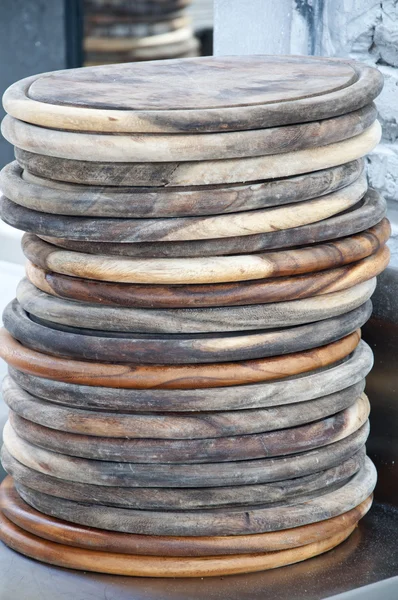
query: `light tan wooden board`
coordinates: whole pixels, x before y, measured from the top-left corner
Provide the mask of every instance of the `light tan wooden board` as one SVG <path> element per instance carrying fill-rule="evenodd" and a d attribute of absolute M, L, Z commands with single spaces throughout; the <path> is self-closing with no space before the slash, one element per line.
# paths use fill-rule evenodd
<path fill-rule="evenodd" d="M 384 220 L 374 227 L 357 234 L 322 244 L 263 253 L 228 256 L 181 258 L 137 258 L 94 255 L 80 252 L 61 249 L 31 234 L 24 234 L 22 241 L 22 248 L 25 255 L 32 263 L 45 269 L 74 277 L 122 283 L 157 284 L 185 284 L 224 283 L 281 277 L 321 271 L 346 265 L 370 256 L 387 242 L 391 229 L 388 221 Z"/>
<path fill-rule="evenodd" d="M 308 123 L 244 131 L 220 133 L 169 134 L 129 135 L 74 132 L 40 127 L 14 118 L 8 115 L 3 121 L 1 127 L 3 136 L 12 144 L 24 150 L 48 156 L 85 161 L 130 162 L 154 162 L 189 161 L 231 159 L 279 154 L 328 145 L 355 137 L 361 134 L 374 123 L 377 115 L 374 105 L 370 104 L 356 111 L 341 116 Z"/>
<path fill-rule="evenodd" d="M 362 133 L 349 139 L 314 148 L 305 149 L 279 154 L 242 158 L 234 158 L 219 160 L 207 160 L 188 162 L 97 162 L 54 157 L 27 151 L 15 146 L 15 157 L 20 165 L 32 173 L 46 178 L 79 184 L 116 186 L 124 185 L 156 187 L 163 186 L 179 187 L 252 182 L 293 176 L 334 167 L 363 157 L 374 149 L 381 139 L 381 125 L 376 121 Z"/>
<path fill-rule="evenodd" d="M 30 123 L 53 128 L 92 131 L 144 132 L 201 132 L 241 130 L 322 119 L 350 112 L 368 104 L 379 94 L 382 86 L 382 77 L 376 70 L 352 61 L 340 61 L 311 57 L 248 56 L 244 57 L 208 57 L 149 64 L 122 65 L 47 73 L 22 80 L 8 89 L 3 100 L 5 110 L 13 116 Z"/>

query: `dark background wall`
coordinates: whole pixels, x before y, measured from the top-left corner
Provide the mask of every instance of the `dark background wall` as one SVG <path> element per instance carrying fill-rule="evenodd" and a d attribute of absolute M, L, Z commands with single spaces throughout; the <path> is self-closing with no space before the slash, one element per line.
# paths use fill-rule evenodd
<path fill-rule="evenodd" d="M 74 0 L 1 0 L 0 35 L 0 94 L 2 95 L 6 88 L 17 80 L 37 73 L 77 66 L 81 63 L 80 52 L 81 2 Z M 12 147 L 1 136 L 0 143 L 0 168 L 13 159 Z M 5 113 L 1 107 L 0 118 L 2 119 Z"/>

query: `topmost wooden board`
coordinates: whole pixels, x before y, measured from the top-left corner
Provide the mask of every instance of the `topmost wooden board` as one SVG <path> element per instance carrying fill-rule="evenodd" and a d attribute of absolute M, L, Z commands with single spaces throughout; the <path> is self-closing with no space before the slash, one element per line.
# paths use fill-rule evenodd
<path fill-rule="evenodd" d="M 107 132 L 209 132 L 257 129 L 289 124 L 308 122 L 340 115 L 356 110 L 368 104 L 381 92 L 382 76 L 377 70 L 355 62 L 315 57 L 285 56 L 256 56 L 240 57 L 207 57 L 102 66 L 54 72 L 30 77 L 13 84 L 6 92 L 3 98 L 4 109 L 11 115 L 23 121 L 47 127 L 69 130 Z"/>

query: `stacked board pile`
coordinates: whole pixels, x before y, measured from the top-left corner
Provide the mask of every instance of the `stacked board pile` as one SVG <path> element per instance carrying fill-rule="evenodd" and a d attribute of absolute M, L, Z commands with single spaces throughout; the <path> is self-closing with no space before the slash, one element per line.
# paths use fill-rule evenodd
<path fill-rule="evenodd" d="M 186 14 L 191 0 L 85 0 L 85 12 L 84 19 L 85 37 L 84 41 L 85 63 L 88 66 L 92 65 L 141 61 L 146 61 L 197 56 L 199 51 L 199 43 L 193 32 L 191 18 Z"/>
<path fill-rule="evenodd" d="M 386 204 L 377 192 L 367 187 L 363 158 L 379 141 L 380 129 L 372 102 L 383 86 L 378 71 L 356 63 L 314 58 L 259 56 L 191 59 L 80 69 L 38 76 L 16 83 L 5 93 L 3 134 L 15 147 L 16 160 L 2 170 L 2 219 L 25 232 L 22 248 L 28 260 L 26 276 L 5 312 L 0 352 L 10 366 L 3 393 L 11 414 L 4 432 L 3 465 L 11 476 L 2 487 L 1 538 L 15 550 L 53 564 L 108 573 L 161 576 L 203 576 L 256 571 L 292 563 L 327 551 L 347 538 L 370 506 L 377 473 L 365 453 L 370 405 L 364 392 L 365 378 L 372 366 L 372 350 L 361 340 L 360 329 L 369 317 L 376 277 L 388 264 Z"/>

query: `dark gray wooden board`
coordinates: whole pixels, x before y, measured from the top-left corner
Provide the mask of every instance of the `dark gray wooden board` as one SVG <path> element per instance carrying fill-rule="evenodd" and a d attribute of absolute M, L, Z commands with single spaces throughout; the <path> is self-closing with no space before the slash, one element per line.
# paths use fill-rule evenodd
<path fill-rule="evenodd" d="M 60 238 L 85 243 L 89 242 L 108 243 L 124 243 L 172 242 L 176 241 L 189 242 L 194 240 L 221 239 L 232 237 L 240 238 L 249 235 L 263 235 L 277 231 L 288 231 L 324 221 L 358 205 L 367 190 L 366 176 L 362 174 L 354 183 L 324 196 L 283 206 L 209 216 L 145 219 L 75 217 L 45 213 L 23 207 L 2 196 L 0 198 L 0 212 L 2 220 L 15 228 L 42 236 Z"/>
<path fill-rule="evenodd" d="M 332 444 L 297 454 L 287 456 L 230 462 L 174 464 L 154 463 L 148 469 L 148 464 L 102 461 L 73 457 L 41 448 L 24 440 L 16 434 L 8 422 L 4 429 L 4 444 L 12 456 L 27 466 L 47 475 L 51 475 L 61 479 L 90 484 L 121 487 L 135 487 L 200 488 L 248 485 L 289 479 L 311 474 L 340 464 L 364 446 L 369 433 L 369 424 L 367 421 L 359 430 L 347 437 Z"/>
<path fill-rule="evenodd" d="M 275 303 L 234 307 L 171 309 L 147 309 L 103 306 L 79 302 L 71 302 L 45 293 L 39 290 L 26 279 L 21 280 L 17 288 L 17 298 L 22 308 L 32 316 L 45 320 L 49 323 L 56 323 L 79 328 L 83 323 L 85 329 L 91 329 L 97 332 L 101 331 L 158 334 L 185 334 L 244 331 L 272 329 L 312 323 L 341 315 L 350 312 L 366 302 L 373 294 L 376 284 L 376 277 L 348 289 L 312 298 Z"/>
<path fill-rule="evenodd" d="M 225 506 L 241 506 L 281 502 L 316 492 L 324 493 L 329 488 L 342 483 L 355 474 L 363 465 L 366 453 L 364 447 L 351 457 L 338 465 L 311 475 L 270 483 L 245 486 L 188 489 L 169 488 L 132 488 L 110 487 L 66 481 L 40 472 L 25 466 L 11 456 L 4 446 L 1 453 L 2 465 L 17 483 L 43 493 L 81 503 L 85 503 L 145 510 L 172 510 L 176 508 L 187 510 L 213 508 Z"/>
<path fill-rule="evenodd" d="M 104 437 L 66 432 L 43 426 L 28 420 L 11 411 L 10 422 L 17 435 L 34 445 L 54 452 L 85 459 L 110 461 L 115 463 L 154 464 L 193 464 L 244 461 L 296 454 L 329 445 L 354 433 L 366 422 L 369 414 L 369 402 L 366 396 L 362 395 L 349 407 L 335 414 L 311 423 L 281 430 L 240 436 L 176 440 L 171 439 Z M 19 412 L 18 401 L 14 395 L 14 405 Z"/>
<path fill-rule="evenodd" d="M 342 390 L 312 400 L 266 408 L 234 411 L 183 413 L 133 413 L 85 410 L 38 398 L 24 390 L 8 375 L 4 380 L 2 388 L 3 397 L 8 406 L 20 416 L 33 422 L 60 431 L 89 435 L 122 438 L 198 439 L 242 435 L 279 430 L 314 422 L 334 414 L 351 406 L 363 393 L 365 385 L 365 379 Z"/>
<path fill-rule="evenodd" d="M 58 404 L 88 410 L 132 412 L 155 412 L 162 413 L 207 411 L 207 412 L 264 408 L 282 405 L 290 405 L 308 401 L 341 391 L 360 382 L 366 377 L 373 365 L 373 353 L 365 342 L 361 341 L 353 353 L 339 364 L 314 372 L 273 382 L 225 387 L 194 389 L 138 389 L 115 388 L 80 385 L 38 377 L 10 367 L 9 372 L 12 378 L 24 389 L 33 395 Z"/>
<path fill-rule="evenodd" d="M 4 195 L 17 204 L 32 210 L 60 215 L 118 218 L 141 218 L 180 217 L 219 214 L 252 210 L 304 201 L 330 193 L 353 183 L 362 174 L 364 167 L 362 158 L 349 163 L 328 169 L 293 177 L 276 180 L 270 180 L 246 185 L 204 186 L 185 188 L 96 187 L 62 183 L 54 180 L 37 177 L 27 171 L 23 171 L 16 161 L 5 166 L 0 174 L 0 186 Z"/>
<path fill-rule="evenodd" d="M 238 332 L 234 334 L 198 334 L 194 335 L 174 334 L 169 335 L 108 333 L 100 330 L 70 327 L 41 319 L 28 314 L 15 299 L 3 311 L 3 322 L 5 327 L 13 337 L 29 348 L 57 356 L 68 357 L 85 360 L 156 364 L 186 364 L 253 359 L 305 350 L 336 341 L 363 326 L 371 316 L 372 304 L 369 300 L 355 309 L 343 314 L 313 323 L 267 331 L 262 330 L 247 334 Z"/>
<path fill-rule="evenodd" d="M 372 492 L 375 486 L 377 477 L 376 470 L 370 459 L 366 458 L 364 466 L 346 484 L 339 488 L 303 502 L 292 501 L 280 506 L 246 506 L 242 509 L 237 508 L 223 509 L 210 509 L 206 511 L 138 511 L 129 509 L 79 504 L 71 501 L 46 495 L 17 484 L 17 489 L 23 499 L 36 509 L 58 518 L 90 526 L 117 531 L 150 535 L 185 535 L 189 536 L 236 535 L 252 534 L 285 529 L 331 518 L 352 509 L 366 499 Z"/>

